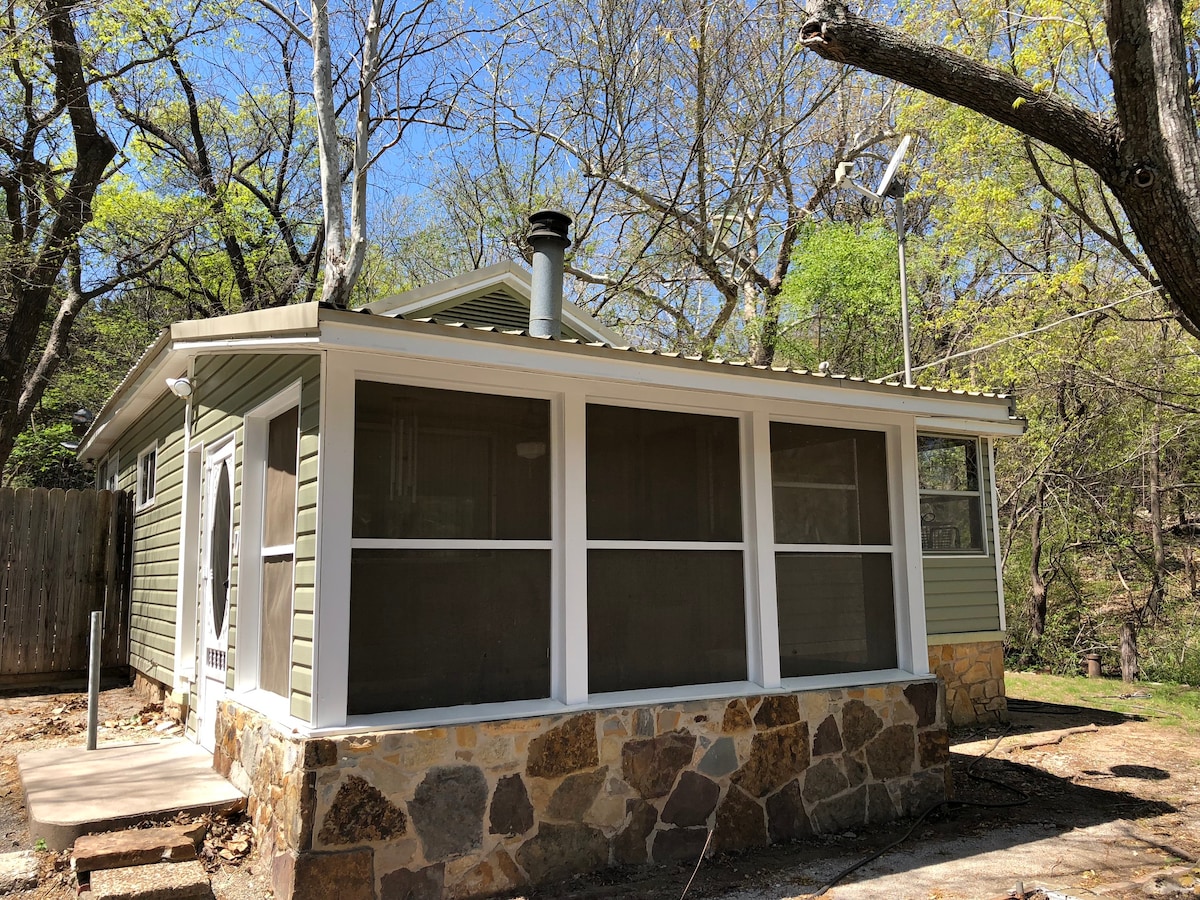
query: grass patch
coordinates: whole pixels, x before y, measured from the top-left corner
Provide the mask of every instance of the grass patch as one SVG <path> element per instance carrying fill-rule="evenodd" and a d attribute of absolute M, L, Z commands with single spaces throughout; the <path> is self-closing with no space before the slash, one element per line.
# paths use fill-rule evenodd
<path fill-rule="evenodd" d="M 1125 684 L 1119 679 L 1094 679 L 1010 671 L 1005 673 L 1006 694 L 1013 698 L 1100 709 L 1142 716 L 1168 726 L 1182 726 L 1194 731 L 1200 731 L 1200 689 L 1188 685 L 1149 683 Z"/>

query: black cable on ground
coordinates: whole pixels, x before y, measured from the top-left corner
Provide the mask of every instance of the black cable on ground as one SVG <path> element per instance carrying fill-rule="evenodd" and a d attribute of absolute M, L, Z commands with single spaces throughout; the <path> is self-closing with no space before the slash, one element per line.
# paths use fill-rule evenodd
<path fill-rule="evenodd" d="M 930 814 L 942 808 L 965 807 L 998 808 L 1008 808 L 1023 805 L 1029 802 L 1031 796 L 1025 791 L 997 779 L 974 773 L 974 768 L 995 749 L 1008 733 L 1007 728 L 985 752 L 977 756 L 967 768 L 966 773 L 969 778 L 989 783 L 1018 795 L 1019 799 L 1008 801 L 998 801 L 944 800 L 936 802 L 919 815 L 912 825 L 901 837 L 841 871 L 814 893 L 807 896 L 814 898 L 823 896 L 827 891 L 849 875 L 885 854 L 906 841 Z"/>

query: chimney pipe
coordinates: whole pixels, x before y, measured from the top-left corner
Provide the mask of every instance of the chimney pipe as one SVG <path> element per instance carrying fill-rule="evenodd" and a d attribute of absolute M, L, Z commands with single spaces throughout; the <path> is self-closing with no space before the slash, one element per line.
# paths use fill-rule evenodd
<path fill-rule="evenodd" d="M 571 244 L 567 232 L 573 220 L 567 214 L 554 210 L 541 210 L 530 215 L 529 220 L 533 228 L 527 239 L 533 251 L 529 332 L 531 336 L 558 339 L 561 332 L 562 291 L 565 249 Z"/>

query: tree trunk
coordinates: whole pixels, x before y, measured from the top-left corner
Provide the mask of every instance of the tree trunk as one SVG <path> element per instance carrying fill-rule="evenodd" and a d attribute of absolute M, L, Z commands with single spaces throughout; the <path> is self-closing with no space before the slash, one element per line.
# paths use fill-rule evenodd
<path fill-rule="evenodd" d="M 1153 619 L 1159 617 L 1164 597 L 1166 573 L 1166 559 L 1161 498 L 1161 446 L 1160 421 L 1162 404 L 1161 392 L 1153 410 L 1150 431 L 1148 466 L 1148 501 L 1153 553 L 1153 570 L 1151 574 L 1151 585 L 1145 612 Z"/>
<path fill-rule="evenodd" d="M 1131 615 L 1122 625 L 1120 632 L 1120 658 L 1123 683 L 1129 684 L 1136 680 L 1138 673 L 1138 654 L 1137 639 L 1138 627 L 1136 622 Z"/>
<path fill-rule="evenodd" d="M 1030 585 L 1028 603 L 1028 611 L 1030 628 L 1029 653 L 1031 658 L 1037 658 L 1039 645 L 1045 630 L 1047 611 L 1047 586 L 1041 571 L 1041 559 L 1043 547 L 1042 538 L 1046 484 L 1044 477 L 1039 479 L 1036 491 L 1035 508 L 1030 527 Z"/>
<path fill-rule="evenodd" d="M 75 154 L 74 167 L 65 190 L 58 197 L 46 198 L 46 219 L 51 221 L 37 242 L 30 240 L 24 246 L 37 247 L 23 260 L 17 247 L 8 247 L 9 258 L 4 263 L 5 291 L 12 310 L 8 329 L 0 343 L 0 469 L 6 464 L 18 434 L 22 431 L 45 386 L 44 380 L 30 385 L 26 383 L 40 330 L 68 255 L 76 249 L 78 236 L 92 218 L 92 200 L 118 148 L 98 127 L 87 92 L 87 81 L 72 18 L 73 3 L 51 0 L 45 6 L 45 22 L 53 52 L 52 70 L 56 98 L 68 115 Z M 24 229 L 28 223 L 9 220 L 9 229 Z M 39 115 L 36 109 L 28 108 L 22 111 L 28 117 Z"/>
<path fill-rule="evenodd" d="M 1037 89 L 1020 77 L 848 12 L 843 0 L 807 0 L 808 19 L 801 29 L 802 43 L 822 57 L 891 78 L 984 115 L 1055 148 L 1094 170 L 1116 197 L 1166 293 L 1166 298 L 1184 328 L 1200 338 L 1200 140 L 1197 136 L 1180 5 L 1172 0 L 1109 0 L 1106 17 L 1116 119 L 1107 119 L 1082 109 L 1057 94 Z"/>

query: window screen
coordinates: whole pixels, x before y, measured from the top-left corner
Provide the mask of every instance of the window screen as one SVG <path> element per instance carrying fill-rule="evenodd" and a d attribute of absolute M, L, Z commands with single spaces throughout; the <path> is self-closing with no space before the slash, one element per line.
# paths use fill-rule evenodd
<path fill-rule="evenodd" d="M 587 464 L 588 538 L 595 540 L 741 541 L 742 537 L 738 419 L 601 405 L 587 406 Z"/>
<path fill-rule="evenodd" d="M 884 435 L 878 432 L 775 422 L 771 424 L 771 458 L 776 543 L 792 544 L 890 544 L 890 534 L 886 468 L 886 447 Z"/>
<path fill-rule="evenodd" d="M 535 550 L 358 550 L 352 551 L 352 563 L 348 713 L 361 714 L 547 697 L 550 683 L 550 552 Z"/>
<path fill-rule="evenodd" d="M 267 453 L 264 486 L 262 582 L 262 630 L 259 687 L 285 697 L 290 687 L 294 570 L 299 408 L 293 407 L 269 420 L 267 428 Z"/>
<path fill-rule="evenodd" d="M 892 558 L 890 554 L 856 554 L 780 553 L 776 560 L 781 676 L 788 677 L 893 668 L 896 664 L 895 626 L 892 577 Z"/>
<path fill-rule="evenodd" d="M 443 539 L 550 539 L 550 508 L 549 401 L 369 382 L 358 382 L 356 394 L 353 533 L 355 537 Z"/>
<path fill-rule="evenodd" d="M 136 503 L 138 509 L 149 506 L 154 502 L 156 494 L 157 461 L 157 451 L 156 446 L 152 446 L 139 455 L 136 485 L 137 494 Z"/>
<path fill-rule="evenodd" d="M 894 668 L 897 660 L 887 470 L 886 436 L 884 432 L 776 422 L 770 428 L 776 552 L 775 558 L 781 676 L 792 677 Z M 828 551 L 802 545 L 829 545 Z"/>
<path fill-rule="evenodd" d="M 747 676 L 745 634 L 743 554 L 736 551 L 591 550 L 588 554 L 588 598 L 589 690 L 599 692 L 744 680 Z"/>
<path fill-rule="evenodd" d="M 740 476 L 739 421 L 733 418 L 589 404 L 587 411 L 587 519 L 589 540 L 607 543 L 588 552 L 589 689 L 592 693 L 744 680 L 747 676 Z M 648 541 L 674 543 L 674 547 L 647 546 Z M 735 544 L 731 547 L 711 547 L 713 543 Z"/>
<path fill-rule="evenodd" d="M 551 535 L 550 450 L 550 405 L 549 401 L 360 381 L 356 388 L 353 531 L 355 539 L 384 539 L 394 546 L 352 546 L 348 711 L 359 714 L 543 698 L 550 696 Z M 525 541 L 523 547 L 497 548 L 496 541 Z"/>

